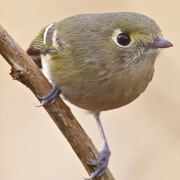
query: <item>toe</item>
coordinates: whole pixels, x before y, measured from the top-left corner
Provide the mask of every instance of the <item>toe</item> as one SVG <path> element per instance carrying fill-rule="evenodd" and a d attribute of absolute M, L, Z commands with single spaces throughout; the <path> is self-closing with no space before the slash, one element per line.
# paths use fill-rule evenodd
<path fill-rule="evenodd" d="M 38 107 L 44 106 L 45 105 L 49 105 L 55 102 L 55 101 L 59 96 L 61 92 L 59 88 L 56 86 L 53 87 L 53 88 L 48 94 L 41 97 L 42 96 L 36 96 L 41 100 L 42 100 L 41 104 L 39 105 L 35 105 Z"/>
<path fill-rule="evenodd" d="M 107 168 L 109 159 L 111 153 L 109 148 L 107 147 L 102 150 L 104 151 L 102 151 L 100 156 L 99 159 L 98 159 L 95 161 L 91 163 L 88 162 L 87 164 L 92 165 L 96 165 L 100 164 L 100 165 L 96 171 L 91 174 L 89 178 L 86 178 L 86 180 L 89 180 L 94 178 L 97 177 L 101 176 Z"/>

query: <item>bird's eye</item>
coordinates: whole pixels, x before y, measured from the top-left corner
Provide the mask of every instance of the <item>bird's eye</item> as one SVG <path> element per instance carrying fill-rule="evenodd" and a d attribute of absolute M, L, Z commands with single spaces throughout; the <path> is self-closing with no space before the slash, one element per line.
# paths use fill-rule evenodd
<path fill-rule="evenodd" d="M 130 44 L 131 40 L 130 36 L 126 34 L 119 34 L 117 37 L 117 41 L 119 45 L 124 46 L 126 46 Z"/>

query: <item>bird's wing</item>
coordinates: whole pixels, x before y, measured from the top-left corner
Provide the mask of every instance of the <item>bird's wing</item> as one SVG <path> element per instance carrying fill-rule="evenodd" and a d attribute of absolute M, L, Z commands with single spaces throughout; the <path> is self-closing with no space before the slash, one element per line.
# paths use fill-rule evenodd
<path fill-rule="evenodd" d="M 58 23 L 55 23 L 51 24 L 42 29 L 30 45 L 30 46 L 27 51 L 28 54 L 38 66 L 40 68 L 42 68 L 41 58 L 41 54 L 53 56 L 59 55 L 68 50 L 69 45 L 63 41 L 63 40 L 58 37 L 57 36 L 58 31 L 56 30 L 57 24 Z"/>

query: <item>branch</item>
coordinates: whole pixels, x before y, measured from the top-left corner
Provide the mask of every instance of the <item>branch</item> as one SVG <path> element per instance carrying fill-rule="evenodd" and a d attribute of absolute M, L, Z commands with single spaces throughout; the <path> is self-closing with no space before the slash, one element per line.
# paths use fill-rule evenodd
<path fill-rule="evenodd" d="M 36 65 L 26 53 L 8 34 L 0 24 L 0 52 L 4 59 L 9 63 L 12 68 L 10 73 L 13 78 L 19 81 L 25 85 L 37 96 L 37 94 L 41 96 L 46 94 L 52 90 L 52 86 L 44 76 Z M 62 132 L 80 160 L 87 171 L 90 174 L 98 168 L 95 166 L 90 166 L 85 162 L 91 162 L 95 160 L 100 155 L 90 139 L 80 125 L 71 112 L 69 108 L 62 100 L 63 99 L 59 98 L 51 105 L 44 107 L 61 132 Z M 93 179 L 100 180 L 112 180 L 114 179 L 112 175 L 108 169 L 104 173 L 101 177 Z"/>

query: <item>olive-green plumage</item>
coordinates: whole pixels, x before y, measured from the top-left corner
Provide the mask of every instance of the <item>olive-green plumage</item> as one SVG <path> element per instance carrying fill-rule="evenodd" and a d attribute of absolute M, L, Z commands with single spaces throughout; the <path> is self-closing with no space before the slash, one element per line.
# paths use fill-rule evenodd
<path fill-rule="evenodd" d="M 59 88 L 66 99 L 75 105 L 94 113 L 100 128 L 99 117 L 99 112 L 120 107 L 131 102 L 139 96 L 146 88 L 153 76 L 154 70 L 154 63 L 160 49 L 172 46 L 172 44 L 162 38 L 161 32 L 155 21 L 142 14 L 132 13 L 106 13 L 104 14 L 86 14 L 73 16 L 56 23 L 51 24 L 40 31 L 38 35 L 31 44 L 27 52 L 41 69 L 42 66 L 44 73 L 51 83 Z M 104 149 L 100 155 L 104 158 L 94 163 L 97 164 L 102 161 L 104 168 L 99 168 L 96 172 L 92 173 L 89 179 L 100 176 L 106 168 L 110 153 L 103 131 L 100 129 L 104 144 Z"/>
<path fill-rule="evenodd" d="M 57 85 L 60 89 L 65 98 L 75 105 L 93 112 L 99 112 L 120 107 L 129 103 L 139 96 L 145 89 L 152 78 L 154 70 L 154 62 L 159 50 L 159 49 L 152 48 L 147 49 L 148 45 L 152 43 L 157 38 L 161 38 L 161 33 L 159 28 L 153 20 L 143 15 L 135 13 L 109 13 L 105 14 L 93 14 L 79 15 L 68 18 L 57 23 L 52 24 L 48 37 L 46 44 L 43 44 L 44 38 L 44 32 L 47 27 L 43 29 L 32 43 L 30 48 L 38 51 L 41 55 L 42 63 L 44 66 L 44 71 L 46 75 L 52 83 Z M 119 29 L 123 34 L 128 34 L 131 38 L 131 43 L 127 46 L 118 46 L 112 39 L 114 31 Z M 53 45 L 53 34 L 56 34 Z"/>

